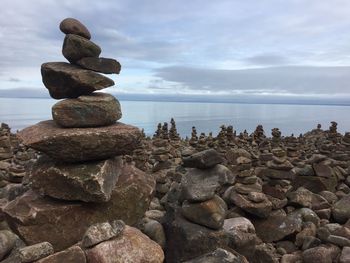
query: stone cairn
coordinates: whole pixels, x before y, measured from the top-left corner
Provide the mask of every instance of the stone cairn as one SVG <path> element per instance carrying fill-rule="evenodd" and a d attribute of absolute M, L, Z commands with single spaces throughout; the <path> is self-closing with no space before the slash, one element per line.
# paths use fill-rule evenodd
<path fill-rule="evenodd" d="M 87 28 L 77 20 L 69 18 L 61 21 L 60 30 L 66 34 L 62 50 L 63 55 L 71 63 L 57 62 L 44 63 L 41 68 L 42 80 L 53 99 L 65 99 L 52 106 L 52 120 L 44 121 L 24 129 L 18 133 L 18 137 L 28 146 L 40 152 L 40 157 L 34 164 L 29 174 L 29 181 L 32 189 L 5 206 L 3 210 L 13 231 L 18 234 L 28 245 L 42 246 L 42 258 L 56 251 L 78 250 L 79 258 L 72 261 L 66 261 L 64 254 L 52 261 L 48 260 L 42 262 L 86 262 L 84 254 L 79 247 L 72 246 L 82 240 L 82 247 L 85 251 L 88 262 L 106 262 L 107 258 L 115 258 L 117 263 L 121 259 L 131 262 L 163 262 L 164 255 L 162 249 L 138 230 L 125 225 L 120 219 L 130 225 L 134 225 L 142 218 L 150 203 L 155 186 L 154 179 L 131 165 L 123 163 L 122 155 L 130 154 L 139 145 L 142 135 L 138 128 L 118 122 L 122 115 L 119 102 L 112 95 L 105 93 L 95 93 L 95 91 L 114 85 L 112 80 L 98 73 L 119 74 L 121 66 L 117 60 L 99 57 L 101 48 L 90 40 L 91 36 Z M 36 257 L 19 262 L 31 262 L 40 258 Z M 3 144 L 7 151 L 9 145 Z M 122 235 L 119 239 L 110 239 Z"/>

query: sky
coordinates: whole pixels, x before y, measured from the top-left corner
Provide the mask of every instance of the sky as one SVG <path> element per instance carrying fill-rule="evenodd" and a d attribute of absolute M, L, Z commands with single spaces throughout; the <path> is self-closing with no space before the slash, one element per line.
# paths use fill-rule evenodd
<path fill-rule="evenodd" d="M 19 94 L 25 91 L 33 93 L 47 92 L 41 81 L 40 66 L 43 62 L 66 61 L 61 53 L 64 35 L 59 29 L 59 24 L 65 17 L 74 17 L 87 26 L 92 36 L 91 40 L 102 48 L 101 56 L 117 59 L 122 65 L 121 75 L 109 75 L 116 81 L 116 86 L 107 90 L 122 94 L 169 95 L 189 96 L 194 95 L 266 98 L 267 97 L 324 100 L 350 100 L 350 1 L 346 0 L 222 0 L 212 1 L 194 0 L 190 1 L 178 0 L 171 1 L 157 0 L 138 1 L 134 0 L 85 0 L 1 0 L 0 31 L 0 90 Z"/>

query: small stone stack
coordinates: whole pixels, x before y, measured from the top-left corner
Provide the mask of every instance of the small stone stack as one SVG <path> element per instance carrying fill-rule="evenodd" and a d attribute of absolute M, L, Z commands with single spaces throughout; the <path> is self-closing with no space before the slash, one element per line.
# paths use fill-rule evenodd
<path fill-rule="evenodd" d="M 258 175 L 261 178 L 266 182 L 263 186 L 263 192 L 273 197 L 281 200 L 281 202 L 284 202 L 286 193 L 291 190 L 293 181 L 295 177 L 294 166 L 289 162 L 287 158 L 286 153 L 282 148 L 276 148 L 272 150 L 273 157 L 271 161 L 266 162 L 267 168 L 263 168 L 259 170 Z"/>
<path fill-rule="evenodd" d="M 179 141 L 180 139 L 180 137 L 177 131 L 176 123 L 174 119 L 172 117 L 170 122 L 171 124 L 171 126 L 169 130 L 169 136 L 170 140 L 175 141 Z"/>
<path fill-rule="evenodd" d="M 273 128 L 271 133 L 272 137 L 272 139 L 271 144 L 273 148 L 276 148 L 281 146 L 281 130 L 280 132 L 279 128 Z"/>
<path fill-rule="evenodd" d="M 189 145 L 193 146 L 191 147 L 196 147 L 197 143 L 198 143 L 198 139 L 196 127 L 193 126 L 192 128 L 191 137 L 189 141 Z"/>
<path fill-rule="evenodd" d="M 222 165 L 223 159 L 218 152 L 212 149 L 211 149 L 196 153 L 188 157 L 183 158 L 183 166 L 189 168 L 187 172 L 183 177 L 181 183 L 182 190 L 181 194 L 182 204 L 182 215 L 188 220 L 194 223 L 213 229 L 218 229 L 222 228 L 227 210 L 227 206 L 224 200 L 221 199 L 218 194 L 220 188 L 224 185 L 233 185 L 235 178 L 230 170 L 226 167 Z"/>
<path fill-rule="evenodd" d="M 10 159 L 12 157 L 13 153 L 10 137 L 10 129 L 7 124 L 2 123 L 0 129 L 0 160 Z"/>
<path fill-rule="evenodd" d="M 99 58 L 101 49 L 90 40 L 90 32 L 77 20 L 69 18 L 62 21 L 60 25 L 61 31 L 66 34 L 62 52 L 64 56 L 71 64 L 63 62 L 44 63 L 41 68 L 43 82 L 53 99 L 65 99 L 52 106 L 52 120 L 44 121 L 20 131 L 18 135 L 25 145 L 43 153 L 33 166 L 29 176 L 32 190 L 7 205 L 4 210 L 14 231 L 20 235 L 27 244 L 49 241 L 57 251 L 68 247 L 81 239 L 82 235 L 91 224 L 122 218 L 128 224 L 134 224 L 141 219 L 150 202 L 155 185 L 153 179 L 131 165 L 123 165 L 122 155 L 130 154 L 140 145 L 141 133 L 138 128 L 118 122 L 122 115 L 119 102 L 110 94 L 102 93 L 94 93 L 94 91 L 108 87 L 114 84 L 112 80 L 98 73 L 119 73 L 120 65 L 115 59 Z M 24 211 L 18 207 L 31 207 Z M 34 220 L 27 220 L 34 216 Z"/>
<path fill-rule="evenodd" d="M 237 183 L 233 186 L 227 189 L 225 193 L 225 199 L 230 205 L 234 205 L 239 208 L 248 213 L 254 215 L 258 217 L 267 217 L 271 211 L 272 207 L 272 203 L 268 199 L 266 195 L 262 191 L 262 181 L 257 177 L 255 173 L 254 168 L 252 168 L 252 160 L 247 156 L 242 156 L 242 155 L 237 158 L 235 167 L 238 172 Z"/>

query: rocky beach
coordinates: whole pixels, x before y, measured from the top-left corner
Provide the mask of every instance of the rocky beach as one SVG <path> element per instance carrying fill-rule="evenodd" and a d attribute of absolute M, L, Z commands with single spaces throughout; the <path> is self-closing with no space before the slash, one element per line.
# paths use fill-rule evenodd
<path fill-rule="evenodd" d="M 91 40 L 94 36 L 79 20 L 68 18 L 61 22 L 60 29 L 64 35 L 62 54 L 68 62 L 49 62 L 41 65 L 42 80 L 52 98 L 59 100 L 52 108 L 52 120 L 45 120 L 15 133 L 3 122 L 0 128 L 0 263 L 34 262 L 43 263 L 162 263 L 247 263 L 350 263 L 350 132 L 338 133 L 336 121 L 325 128 L 315 124 L 315 129 L 300 135 L 284 136 L 277 127 L 268 132 L 259 124 L 253 133 L 237 132 L 232 125 L 223 124 L 218 135 L 199 133 L 193 126 L 191 137 L 182 138 L 178 133 L 175 119 L 157 125 L 153 136 L 147 136 L 139 128 L 119 122 L 123 113 L 119 101 L 102 89 L 114 86 L 114 81 L 103 74 L 121 74 L 121 65 L 116 59 L 99 57 L 103 50 Z"/>

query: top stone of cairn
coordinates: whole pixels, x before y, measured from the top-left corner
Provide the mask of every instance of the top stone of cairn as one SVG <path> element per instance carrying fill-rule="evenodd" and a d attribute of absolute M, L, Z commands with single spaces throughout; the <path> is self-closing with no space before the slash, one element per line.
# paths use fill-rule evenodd
<path fill-rule="evenodd" d="M 63 33 L 67 34 L 71 34 L 78 35 L 85 38 L 89 40 L 91 39 L 91 35 L 89 31 L 81 22 L 76 19 L 72 18 L 65 18 L 60 24 L 60 29 Z"/>

